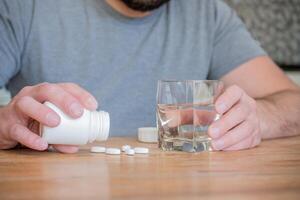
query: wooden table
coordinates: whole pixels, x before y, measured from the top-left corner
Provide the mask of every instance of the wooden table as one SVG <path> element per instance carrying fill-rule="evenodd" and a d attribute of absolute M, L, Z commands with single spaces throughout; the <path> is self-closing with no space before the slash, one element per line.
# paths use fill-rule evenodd
<path fill-rule="evenodd" d="M 94 154 L 89 152 L 90 145 L 82 147 L 79 153 L 70 155 L 53 152 L 37 152 L 26 149 L 20 150 L 10 150 L 0 151 L 0 200 L 13 199 L 173 199 L 267 199 L 278 199 L 283 200 L 300 199 L 300 137 L 264 141 L 258 148 L 243 151 L 233 152 L 188 153 L 180 152 L 163 152 L 158 149 L 156 144 L 148 144 L 138 143 L 134 138 L 111 138 L 105 145 L 111 147 L 119 147 L 126 143 L 135 146 L 150 147 L 150 154 L 130 156 L 124 155 L 116 155 Z"/>

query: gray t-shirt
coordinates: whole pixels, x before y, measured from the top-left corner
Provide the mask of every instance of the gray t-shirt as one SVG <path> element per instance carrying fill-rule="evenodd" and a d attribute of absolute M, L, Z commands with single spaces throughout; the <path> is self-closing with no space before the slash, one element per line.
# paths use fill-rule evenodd
<path fill-rule="evenodd" d="M 103 0 L 0 0 L 0 86 L 7 85 L 13 96 L 26 85 L 33 85 L 43 82 L 75 82 L 90 91 L 100 103 L 100 108 L 109 112 L 111 116 L 111 135 L 135 135 L 138 127 L 147 126 L 155 126 L 156 94 L 157 79 L 218 79 L 243 63 L 255 57 L 266 54 L 259 45 L 250 35 L 234 12 L 224 3 L 218 0 L 172 0 L 166 5 L 155 11 L 149 16 L 139 19 L 134 19 L 125 17 L 115 11 Z"/>

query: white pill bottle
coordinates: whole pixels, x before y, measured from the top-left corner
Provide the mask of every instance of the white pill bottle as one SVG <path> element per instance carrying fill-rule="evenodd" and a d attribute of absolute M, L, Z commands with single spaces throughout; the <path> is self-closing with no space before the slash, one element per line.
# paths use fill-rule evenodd
<path fill-rule="evenodd" d="M 54 111 L 60 116 L 61 120 L 59 125 L 55 127 L 50 127 L 40 124 L 39 130 L 40 136 L 48 142 L 48 144 L 54 144 L 77 145 L 82 145 L 96 141 L 103 141 L 107 140 L 109 135 L 110 121 L 109 114 L 104 111 L 91 111 L 84 109 L 83 115 L 80 118 L 74 119 L 66 115 L 66 114 L 53 104 L 49 102 L 43 103 Z"/>

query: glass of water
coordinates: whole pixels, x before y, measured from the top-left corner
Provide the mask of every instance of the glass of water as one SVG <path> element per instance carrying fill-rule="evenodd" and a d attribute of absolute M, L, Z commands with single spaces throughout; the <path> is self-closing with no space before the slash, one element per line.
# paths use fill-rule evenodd
<path fill-rule="evenodd" d="M 209 126 L 220 117 L 215 110 L 214 104 L 219 95 L 223 92 L 224 87 L 222 82 L 217 80 L 194 80 L 176 81 L 160 80 L 158 82 L 157 95 L 157 125 L 159 132 L 159 147 L 164 150 L 174 150 L 190 152 L 194 152 L 207 151 L 211 150 L 210 138 L 207 133 Z"/>

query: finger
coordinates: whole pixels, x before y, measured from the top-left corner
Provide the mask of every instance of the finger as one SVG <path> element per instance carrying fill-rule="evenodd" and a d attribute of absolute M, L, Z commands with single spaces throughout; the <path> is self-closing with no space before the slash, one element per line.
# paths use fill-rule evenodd
<path fill-rule="evenodd" d="M 75 153 L 80 149 L 76 146 L 68 145 L 52 145 L 54 148 L 60 152 L 65 153 Z"/>
<path fill-rule="evenodd" d="M 60 83 L 59 85 L 64 89 L 74 96 L 75 97 L 80 101 L 82 105 L 86 106 L 84 107 L 90 110 L 96 110 L 98 106 L 98 102 L 97 101 L 94 97 L 93 95 L 92 95 L 84 89 L 77 85 L 78 84 L 68 83 Z"/>
<path fill-rule="evenodd" d="M 194 125 L 198 125 L 207 126 L 211 124 L 216 120 L 220 117 L 219 116 L 216 112 L 215 110 L 205 110 L 195 109 L 193 114 L 194 116 L 194 117 L 193 121 Z"/>
<path fill-rule="evenodd" d="M 255 128 L 253 124 L 249 122 L 245 122 L 243 123 L 231 130 L 221 137 L 212 141 L 212 145 L 215 150 L 222 150 L 234 145 L 238 143 L 252 135 Z M 245 146 L 245 148 L 249 148 L 249 146 Z"/>
<path fill-rule="evenodd" d="M 165 121 L 167 122 L 168 127 L 172 128 L 176 127 L 180 125 L 189 124 L 193 123 L 193 110 L 191 109 L 163 109 L 165 110 L 160 110 L 160 112 L 163 112 L 166 117 Z"/>
<path fill-rule="evenodd" d="M 47 142 L 40 137 L 29 130 L 25 127 L 19 124 L 14 124 L 11 128 L 9 132 L 11 139 L 15 140 L 20 143 L 32 149 L 38 150 L 41 151 L 46 150 L 48 146 Z"/>
<path fill-rule="evenodd" d="M 215 104 L 216 109 L 218 113 L 223 114 L 226 112 L 235 104 L 241 99 L 244 93 L 242 89 L 237 86 L 234 85 L 225 90 L 225 91 L 217 100 Z"/>
<path fill-rule="evenodd" d="M 40 102 L 49 101 L 54 104 L 58 107 L 65 113 L 74 118 L 76 118 L 80 117 L 83 113 L 83 107 L 79 101 L 73 96 L 69 93 L 64 90 L 59 86 L 54 84 L 44 83 L 39 85 L 38 85 L 34 95 L 34 98 Z"/>
<path fill-rule="evenodd" d="M 36 120 L 41 123 L 51 127 L 53 127 L 57 126 L 60 122 L 60 118 L 53 110 L 37 101 L 31 97 L 27 96 L 23 96 L 25 97 L 21 97 L 16 103 L 17 108 L 23 113 L 31 118 Z"/>
<path fill-rule="evenodd" d="M 170 109 L 171 110 L 165 110 L 161 112 L 165 112 L 166 119 L 165 122 L 166 122 L 168 127 L 172 128 L 176 127 L 181 124 L 184 124 L 183 120 L 186 118 L 183 116 L 181 116 L 183 112 L 182 112 L 178 109 L 174 110 Z"/>
<path fill-rule="evenodd" d="M 190 109 L 165 110 L 166 121 L 168 122 L 168 127 L 173 128 L 182 125 L 190 124 L 199 125 L 205 126 L 210 124 L 214 121 L 216 120 L 217 116 L 216 117 L 217 114 L 215 110 L 208 110 L 192 109 L 188 108 Z"/>
<path fill-rule="evenodd" d="M 215 139 L 220 137 L 222 136 L 228 131 L 236 126 L 242 122 L 247 118 L 250 113 L 251 109 L 250 108 L 247 104 L 238 103 L 233 107 L 218 120 L 209 127 L 209 131 L 208 132 L 210 136 L 211 137 Z"/>
<path fill-rule="evenodd" d="M 254 134 L 250 136 L 244 140 L 236 144 L 225 149 L 222 150 L 225 151 L 233 151 L 247 149 L 252 148 L 258 145 L 261 142 L 257 142 L 260 140 L 257 140 L 255 134 Z"/>

